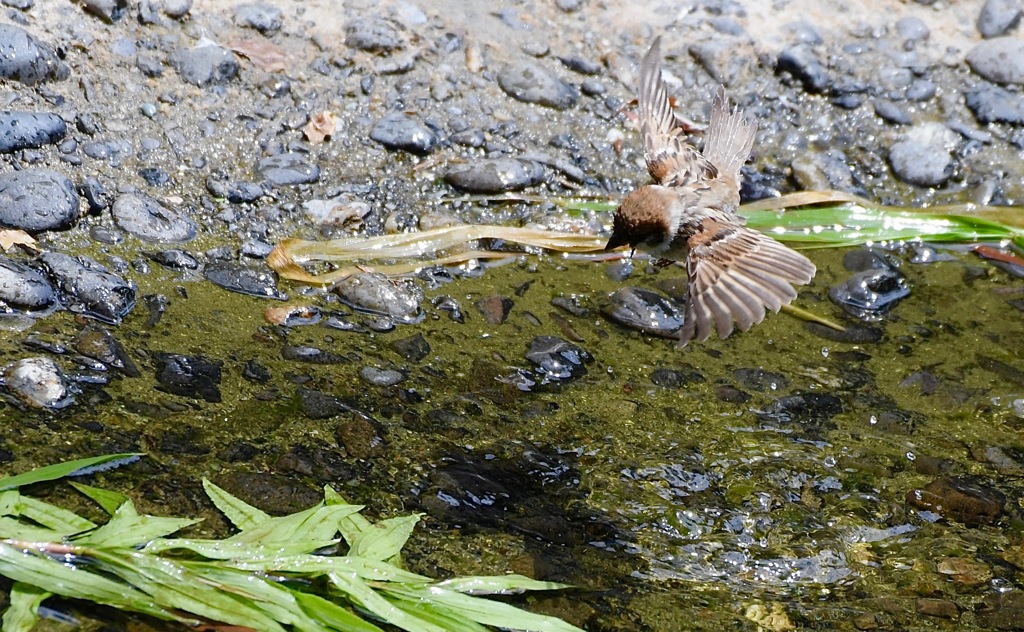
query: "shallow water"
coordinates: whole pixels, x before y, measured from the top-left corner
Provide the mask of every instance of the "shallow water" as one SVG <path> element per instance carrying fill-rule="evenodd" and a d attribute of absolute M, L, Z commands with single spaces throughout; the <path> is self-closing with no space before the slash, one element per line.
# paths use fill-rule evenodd
<path fill-rule="evenodd" d="M 885 334 L 878 343 L 842 343 L 824 339 L 787 314 L 772 316 L 748 333 L 679 349 L 674 342 L 628 331 L 603 319 L 597 307 L 619 284 L 605 277 L 605 264 L 570 262 L 554 257 L 523 259 L 426 292 L 457 298 L 467 319 L 462 325 L 432 307 L 425 322 L 382 334 L 341 332 L 319 325 L 283 329 L 262 319 L 265 302 L 161 271 L 143 277 L 140 295 L 160 291 L 171 299 L 166 315 L 149 330 L 142 305 L 114 332 L 140 365 L 143 377 L 116 379 L 101 391 L 86 389 L 70 412 L 57 416 L 3 407 L 7 473 L 58 460 L 123 450 L 144 450 L 151 455 L 143 463 L 95 476 L 95 483 L 134 494 L 145 511 L 168 515 L 209 513 L 198 483 L 203 475 L 225 482 L 273 511 L 294 510 L 328 483 L 380 516 L 411 510 L 428 512 L 405 557 L 412 569 L 435 575 L 516 572 L 579 584 L 579 590 L 531 598 L 526 604 L 593 630 L 751 628 L 786 629 L 786 623 L 825 629 L 939 628 L 1012 623 L 1021 576 L 1020 491 L 1022 418 L 1012 402 L 1022 397 L 1021 312 L 1008 303 L 1024 285 L 967 253 L 952 262 L 901 265 L 914 291 L 877 324 Z M 908 505 L 907 494 L 947 475 L 1005 494 L 1005 510 L 992 524 L 970 527 Z M 524 392 L 516 386 L 531 340 L 542 335 L 570 339 L 593 356 L 581 378 Z M 159 391 L 150 356 L 159 352 L 196 354 L 224 362 L 220 404 Z M 802 308 L 853 325 L 827 298 L 829 286 L 847 277 L 839 251 L 813 251 L 820 273 L 797 301 Z M 352 434 L 352 413 L 314 420 L 301 400 L 309 389 L 336 396 L 372 422 L 357 427 L 384 441 L 383 448 L 366 449 Z M 6 358 L 26 357 L 25 337 L 70 343 L 83 324 L 63 312 L 4 342 Z M 348 357 L 347 364 L 318 365 L 281 359 L 284 344 L 312 346 Z M 503 325 L 488 325 L 473 303 L 496 293 L 516 302 Z M 399 369 L 407 378 L 397 386 L 371 387 L 359 376 L 364 366 Z M 390 345 L 420 332 L 432 350 L 420 363 L 404 359 Z M 681 268 L 648 273 L 640 261 L 628 283 L 652 288 L 682 274 Z M 271 381 L 257 384 L 242 377 L 249 360 L 270 369 Z M 575 316 L 550 304 L 556 296 L 574 297 L 590 314 Z M 676 371 L 671 387 L 655 386 L 650 375 L 659 369 Z M 296 286 L 291 303 L 341 308 L 317 295 L 303 301 Z M 239 484 L 250 472 L 265 480 L 262 490 Z M 983 274 L 966 284 L 965 273 L 980 266 Z M 70 372 L 71 357 L 57 359 Z"/>

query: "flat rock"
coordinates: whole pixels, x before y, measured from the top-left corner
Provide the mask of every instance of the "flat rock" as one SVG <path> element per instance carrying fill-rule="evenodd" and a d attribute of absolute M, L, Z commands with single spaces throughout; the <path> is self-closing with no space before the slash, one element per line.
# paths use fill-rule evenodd
<path fill-rule="evenodd" d="M 53 144 L 62 141 L 67 132 L 67 126 L 64 120 L 58 115 L 54 113 L 44 113 L 13 111 L 2 111 L 0 115 L 0 153 L 8 153 L 22 149 L 40 147 L 47 144 Z"/>
<path fill-rule="evenodd" d="M 85 256 L 73 257 L 62 253 L 48 252 L 41 255 L 41 260 L 48 270 L 62 294 L 65 305 L 70 311 L 94 318 L 108 324 L 118 325 L 136 304 L 136 289 L 135 284 L 111 272 L 94 260 Z"/>
<path fill-rule="evenodd" d="M 214 403 L 221 402 L 221 393 L 219 387 L 221 381 L 223 361 L 211 360 L 201 355 L 185 355 L 170 353 L 157 353 L 153 355 L 156 368 L 156 377 L 159 384 L 158 389 L 173 394 Z"/>
<path fill-rule="evenodd" d="M 370 138 L 390 149 L 397 149 L 420 155 L 428 154 L 436 147 L 438 140 L 433 130 L 416 117 L 402 112 L 396 112 L 387 115 L 375 123 L 370 133 Z"/>
<path fill-rule="evenodd" d="M 345 45 L 354 48 L 374 52 L 388 52 L 402 48 L 405 43 L 397 25 L 389 20 L 376 17 L 355 20 L 346 27 L 345 34 Z"/>
<path fill-rule="evenodd" d="M 975 73 L 992 82 L 1024 85 L 1024 40 L 1010 37 L 998 37 L 981 42 L 967 53 L 966 58 L 967 63 Z"/>
<path fill-rule="evenodd" d="M 990 85 L 982 85 L 966 92 L 965 97 L 966 105 L 973 113 L 978 122 L 983 124 L 996 123 L 1007 123 L 1017 125 L 1024 125 L 1024 96 L 1018 93 L 1014 93 L 998 86 Z"/>
<path fill-rule="evenodd" d="M 543 182 L 544 168 L 539 163 L 511 158 L 497 158 L 493 159 L 476 160 L 456 165 L 450 168 L 445 175 L 446 182 L 457 188 L 470 193 L 495 193 L 520 190 Z"/>
<path fill-rule="evenodd" d="M 517 100 L 529 103 L 533 103 L 561 110 L 566 110 L 574 106 L 579 98 L 578 92 L 538 64 L 526 61 L 506 65 L 498 74 L 497 79 L 502 90 Z"/>
<path fill-rule="evenodd" d="M 234 6 L 234 19 L 238 24 L 255 29 L 263 33 L 277 32 L 283 25 L 282 10 L 275 6 L 264 3 L 247 3 Z"/>
<path fill-rule="evenodd" d="M 940 478 L 932 481 L 922 489 L 912 490 L 906 494 L 908 503 L 919 508 L 930 510 L 969 526 L 976 526 L 995 523 L 1003 511 L 1006 501 L 1005 496 L 999 490 L 966 478 Z"/>
<path fill-rule="evenodd" d="M 267 157 L 260 160 L 257 166 L 258 173 L 272 186 L 287 186 L 312 183 L 319 181 L 320 171 L 318 166 L 312 163 L 302 154 L 292 153 L 286 153 Z"/>
<path fill-rule="evenodd" d="M 197 230 L 195 222 L 190 218 L 166 207 L 156 200 L 142 193 L 126 193 L 117 198 L 112 207 L 112 214 L 116 224 L 123 230 L 144 241 L 155 243 L 181 243 L 191 241 L 196 235 Z"/>
<path fill-rule="evenodd" d="M 204 276 L 214 284 L 226 290 L 258 297 L 279 300 L 287 300 L 288 296 L 277 289 L 277 281 L 275 273 L 264 265 L 255 266 L 235 261 L 219 261 L 208 264 L 204 271 Z"/>
<path fill-rule="evenodd" d="M 378 273 L 364 273 L 351 276 L 338 282 L 333 289 L 345 302 L 357 309 L 378 314 L 382 314 L 401 322 L 418 322 L 424 316 L 419 306 L 423 296 L 413 284 L 401 282 L 394 282 L 386 276 Z"/>
<path fill-rule="evenodd" d="M 5 368 L 3 375 L 5 387 L 23 403 L 33 408 L 57 410 L 67 407 L 74 402 L 74 394 L 60 369 L 52 359 L 45 357 L 32 357 L 19 360 Z"/>
<path fill-rule="evenodd" d="M 918 186 L 928 187 L 941 185 L 951 177 L 954 167 L 954 161 L 951 150 L 955 145 L 956 135 L 943 124 L 933 122 L 919 125 L 912 128 L 897 142 L 889 150 L 889 161 L 896 176 L 905 182 Z"/>
<path fill-rule="evenodd" d="M 1020 23 L 1022 12 L 1022 5 L 1020 0 L 987 0 L 980 11 L 977 23 L 978 32 L 985 38 L 999 37 L 1006 34 Z"/>
<path fill-rule="evenodd" d="M 0 255 L 0 314 L 9 314 L 45 315 L 57 308 L 58 302 L 55 290 L 43 274 L 33 268 L 4 256 Z"/>
<path fill-rule="evenodd" d="M 54 230 L 65 230 L 75 225 L 80 215 L 80 201 L 73 183 L 65 176 L 54 171 L 34 168 L 0 174 L 0 227 L 20 229 L 32 233 Z"/>
<path fill-rule="evenodd" d="M 45 81 L 66 79 L 70 74 L 70 68 L 58 57 L 54 48 L 40 41 L 19 27 L 7 24 L 0 24 L 0 77 L 17 81 L 27 85 L 33 85 Z"/>
<path fill-rule="evenodd" d="M 229 50 L 213 44 L 208 44 L 189 49 L 181 49 L 172 54 L 170 58 L 171 63 L 183 81 L 201 87 L 225 83 L 237 77 L 240 66 L 234 54 Z"/>

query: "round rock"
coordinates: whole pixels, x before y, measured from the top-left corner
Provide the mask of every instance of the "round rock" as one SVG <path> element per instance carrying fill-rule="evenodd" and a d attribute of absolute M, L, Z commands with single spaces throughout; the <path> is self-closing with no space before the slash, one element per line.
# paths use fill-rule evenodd
<path fill-rule="evenodd" d="M 1024 99 L 1020 95 L 994 85 L 982 85 L 966 92 L 965 99 L 967 106 L 974 114 L 979 123 L 985 124 L 997 122 L 1019 125 L 1024 125 Z"/>
<path fill-rule="evenodd" d="M 370 138 L 390 149 L 398 149 L 421 155 L 429 154 L 436 146 L 438 139 L 431 129 L 415 117 L 401 112 L 397 112 L 388 115 L 378 121 L 371 130 Z"/>
<path fill-rule="evenodd" d="M 74 397 L 66 379 L 54 361 L 46 357 L 33 357 L 19 360 L 7 367 L 4 371 L 5 387 L 21 401 L 31 407 L 36 408 L 56 410 L 67 407 L 74 402 Z"/>
<path fill-rule="evenodd" d="M 45 81 L 66 79 L 70 73 L 69 67 L 59 59 L 54 49 L 38 40 L 21 28 L 6 24 L 0 24 L 0 77 L 15 80 L 27 85 L 32 85 Z"/>
<path fill-rule="evenodd" d="M 1019 24 L 1022 13 L 1022 6 L 1020 0 L 987 0 L 983 6 L 978 18 L 977 27 L 980 34 L 986 38 L 1002 36 L 1014 28 Z"/>
<path fill-rule="evenodd" d="M 236 77 L 240 71 L 240 66 L 233 53 L 225 48 L 210 44 L 190 49 L 179 50 L 172 54 L 170 60 L 182 80 L 188 83 L 201 87 L 214 84 L 222 84 Z"/>
<path fill-rule="evenodd" d="M 511 158 L 499 158 L 474 161 L 456 165 L 445 174 L 445 180 L 452 186 L 471 193 L 481 193 L 486 194 L 520 190 L 540 183 L 544 176 L 544 168 L 538 163 Z"/>
<path fill-rule="evenodd" d="M 892 146 L 889 152 L 889 161 L 896 176 L 905 182 L 919 186 L 929 187 L 944 184 L 952 174 L 954 166 L 951 150 L 956 141 L 956 134 L 940 123 L 926 123 L 913 128 L 899 141 Z"/>
<path fill-rule="evenodd" d="M 506 65 L 499 73 L 497 79 L 502 90 L 517 100 L 529 103 L 533 103 L 561 110 L 569 109 L 577 103 L 579 96 L 576 90 L 563 82 L 559 78 L 536 63 L 525 61 Z"/>
<path fill-rule="evenodd" d="M 26 148 L 33 148 L 62 141 L 67 132 L 67 126 L 64 120 L 57 114 L 13 111 L 2 111 L 0 115 L 0 152 L 7 153 Z"/>
<path fill-rule="evenodd" d="M 60 173 L 43 169 L 29 169 L 0 174 L 0 226 L 24 230 L 30 234 L 53 230 L 64 230 L 74 226 L 80 215 L 80 201 L 74 186 L 71 181 Z"/>
<path fill-rule="evenodd" d="M 419 306 L 422 296 L 415 286 L 410 283 L 396 283 L 386 276 L 378 273 L 365 273 L 351 276 L 338 282 L 334 290 L 345 302 L 355 308 L 374 313 L 386 315 L 400 322 L 418 322 L 424 315 Z"/>
<path fill-rule="evenodd" d="M 0 255 L 0 313 L 13 314 L 45 315 L 57 307 L 57 299 L 54 289 L 45 277 L 35 269 Z"/>
<path fill-rule="evenodd" d="M 404 47 L 403 39 L 397 27 L 391 21 L 380 18 L 367 18 L 355 20 L 346 27 L 345 44 L 350 47 L 373 52 L 388 52 Z"/>
<path fill-rule="evenodd" d="M 126 193 L 117 198 L 112 207 L 112 214 L 117 225 L 123 230 L 144 241 L 152 243 L 179 243 L 191 241 L 196 235 L 196 224 L 189 218 L 165 207 L 154 199 L 141 193 Z"/>
<path fill-rule="evenodd" d="M 257 166 L 258 173 L 272 186 L 286 186 L 312 183 L 318 181 L 320 173 L 319 167 L 309 161 L 300 154 L 289 153 L 266 157 L 260 160 Z"/>
<path fill-rule="evenodd" d="M 975 73 L 990 81 L 998 83 L 1024 84 L 1024 39 L 1018 39 L 1010 37 L 997 37 L 980 43 L 967 53 L 966 60 L 968 64 Z"/>

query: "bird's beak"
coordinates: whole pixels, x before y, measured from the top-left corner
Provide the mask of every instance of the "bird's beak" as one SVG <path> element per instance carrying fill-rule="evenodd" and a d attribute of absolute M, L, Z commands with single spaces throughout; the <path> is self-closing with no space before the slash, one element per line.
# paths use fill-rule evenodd
<path fill-rule="evenodd" d="M 611 251 L 628 244 L 629 240 L 627 236 L 619 232 L 613 232 L 604 249 L 606 251 Z"/>

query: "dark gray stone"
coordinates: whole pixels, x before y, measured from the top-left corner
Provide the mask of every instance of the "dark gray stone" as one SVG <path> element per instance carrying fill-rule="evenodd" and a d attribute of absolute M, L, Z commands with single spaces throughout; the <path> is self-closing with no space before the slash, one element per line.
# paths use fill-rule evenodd
<path fill-rule="evenodd" d="M 67 132 L 67 126 L 65 122 L 59 115 L 52 113 L 44 113 L 13 111 L 2 111 L 0 115 L 0 153 L 7 153 L 26 148 L 40 147 L 46 144 L 53 144 L 62 140 Z"/>
<path fill-rule="evenodd" d="M 377 273 L 365 273 L 351 276 L 338 282 L 333 289 L 344 301 L 353 307 L 364 311 L 386 315 L 400 322 L 418 322 L 424 316 L 419 306 L 423 294 L 410 282 L 396 284 L 387 276 Z"/>
<path fill-rule="evenodd" d="M 787 48 L 779 55 L 776 66 L 777 73 L 790 75 L 802 85 L 805 91 L 812 93 L 822 93 L 826 91 L 830 82 L 829 76 L 825 68 L 818 59 L 814 52 L 809 46 L 801 44 Z"/>
<path fill-rule="evenodd" d="M 260 160 L 257 166 L 258 173 L 272 186 L 286 186 L 312 183 L 319 180 L 320 170 L 318 166 L 312 163 L 303 154 L 286 153 L 267 157 Z"/>
<path fill-rule="evenodd" d="M 479 160 L 458 164 L 450 168 L 445 175 L 446 182 L 459 189 L 473 193 L 494 193 L 519 190 L 540 183 L 544 176 L 544 170 L 542 166 L 532 161 L 525 161 L 513 158 L 500 158 Z"/>
<path fill-rule="evenodd" d="M 118 20 L 122 17 L 128 6 L 127 0 L 80 0 L 83 7 L 86 12 L 99 18 L 108 23 L 112 23 Z"/>
<path fill-rule="evenodd" d="M 988 80 L 997 83 L 1024 84 L 1024 39 L 1019 39 L 1008 37 L 997 37 L 980 43 L 967 53 L 966 58 L 967 63 L 975 73 Z"/>
<path fill-rule="evenodd" d="M 113 204 L 112 215 L 116 223 L 121 229 L 142 240 L 153 243 L 181 243 L 191 241 L 196 235 L 197 230 L 195 222 L 188 217 L 165 207 L 156 200 L 144 194 L 138 192 L 122 194 Z"/>
<path fill-rule="evenodd" d="M 536 63 L 525 61 L 507 65 L 498 73 L 497 80 L 502 90 L 517 100 L 529 103 L 533 103 L 561 110 L 569 109 L 577 103 L 579 95 L 576 90 L 563 82 L 559 78 Z"/>
<path fill-rule="evenodd" d="M 1022 5 L 1020 0 L 987 0 L 980 11 L 977 24 L 978 31 L 985 38 L 999 37 L 1006 34 L 1020 23 L 1022 12 Z"/>
<path fill-rule="evenodd" d="M 438 140 L 433 130 L 414 116 L 400 112 L 395 112 L 387 115 L 378 121 L 371 130 L 370 138 L 390 149 L 398 149 L 421 155 L 428 154 L 436 147 Z"/>
<path fill-rule="evenodd" d="M 258 297 L 279 300 L 286 300 L 288 296 L 278 290 L 276 276 L 270 269 L 263 265 L 253 266 L 233 261 L 219 261 L 208 264 L 204 271 L 204 276 L 210 281 L 222 288 L 231 291 Z"/>
<path fill-rule="evenodd" d="M 996 123 L 1006 123 L 1018 125 L 1024 125 L 1024 95 L 1012 92 L 1000 87 L 992 85 L 982 85 L 966 92 L 965 98 L 967 106 L 973 113 L 978 122 L 983 124 Z"/>
<path fill-rule="evenodd" d="M 234 19 L 240 25 L 253 28 L 264 33 L 278 31 L 282 26 L 282 13 L 281 9 L 272 5 L 263 3 L 248 3 L 237 5 L 234 10 Z"/>
<path fill-rule="evenodd" d="M 225 83 L 237 77 L 240 69 L 240 65 L 231 51 L 216 45 L 209 44 L 190 49 L 181 49 L 172 54 L 170 60 L 182 80 L 188 83 L 201 87 Z"/>
<path fill-rule="evenodd" d="M 219 360 L 210 360 L 201 355 L 184 355 L 169 353 L 158 353 L 153 356 L 156 367 L 156 378 L 160 385 L 157 389 L 173 394 L 214 403 L 221 402 L 221 393 L 219 387 L 221 381 L 223 361 Z"/>
<path fill-rule="evenodd" d="M 75 225 L 80 215 L 80 201 L 74 186 L 68 178 L 57 172 L 41 169 L 29 169 L 0 174 L 0 226 L 21 229 L 33 234 L 45 231 L 68 229 Z"/>
<path fill-rule="evenodd" d="M 51 313 L 58 305 L 54 289 L 44 275 L 33 268 L 4 256 L 0 256 L 0 314 L 9 314 L 45 315 Z"/>
<path fill-rule="evenodd" d="M 945 126 L 940 123 L 926 123 L 913 128 L 891 147 L 889 153 L 889 161 L 896 176 L 905 182 L 922 187 L 938 186 L 946 182 L 953 173 L 954 165 L 951 148 L 955 142 L 955 135 Z"/>
<path fill-rule="evenodd" d="M 636 287 L 625 287 L 618 290 L 610 296 L 608 302 L 601 306 L 601 312 L 612 321 L 647 334 L 665 337 L 676 337 L 684 322 L 683 311 L 680 306 L 660 294 L 647 289 Z"/>
<path fill-rule="evenodd" d="M 119 324 L 135 305 L 136 299 L 136 289 L 135 284 L 111 272 L 94 260 L 85 256 L 75 257 L 53 251 L 42 254 L 41 259 L 63 296 L 63 301 L 69 310 L 113 325 Z"/>
<path fill-rule="evenodd" d="M 15 80 L 27 85 L 33 85 L 45 81 L 66 79 L 70 74 L 70 69 L 57 55 L 56 51 L 50 46 L 41 42 L 24 30 L 16 26 L 0 23 L 0 77 Z"/>
<path fill-rule="evenodd" d="M 405 43 L 397 25 L 389 20 L 374 17 L 355 20 L 346 27 L 345 44 L 352 48 L 374 52 L 388 52 L 402 48 Z"/>
<path fill-rule="evenodd" d="M 361 378 L 370 384 L 377 386 L 394 386 L 404 381 L 405 375 L 400 371 L 389 369 L 383 369 L 367 366 L 361 370 L 360 374 Z"/>
<path fill-rule="evenodd" d="M 531 341 L 530 346 L 524 357 L 534 365 L 534 371 L 540 384 L 558 383 L 577 378 L 587 374 L 585 364 L 592 360 L 590 354 L 578 346 L 555 336 L 537 336 Z"/>

